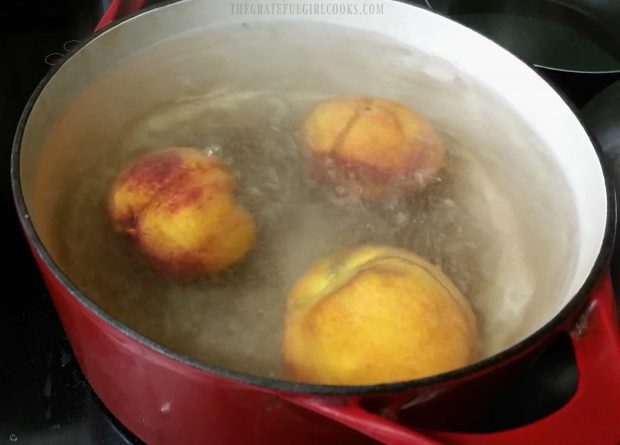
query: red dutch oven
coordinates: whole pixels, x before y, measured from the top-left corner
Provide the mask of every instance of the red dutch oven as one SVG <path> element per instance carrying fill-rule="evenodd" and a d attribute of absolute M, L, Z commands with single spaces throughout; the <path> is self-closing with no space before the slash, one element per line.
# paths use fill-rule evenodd
<path fill-rule="evenodd" d="M 150 44 L 199 27 L 269 20 L 288 20 L 287 16 L 232 15 L 228 1 L 186 0 L 148 10 L 107 27 L 86 40 L 47 75 L 32 96 L 20 121 L 12 156 L 12 183 L 18 215 L 79 363 L 90 384 L 109 410 L 137 436 L 149 444 L 239 444 L 260 443 L 283 444 L 356 444 L 380 442 L 392 444 L 543 444 L 547 443 L 613 445 L 620 443 L 620 341 L 607 262 L 612 247 L 616 213 L 614 191 L 605 175 L 595 147 L 577 116 L 556 92 L 528 66 L 486 38 L 440 15 L 399 2 L 381 1 L 384 14 L 372 16 L 338 15 L 307 15 L 302 18 L 314 24 L 333 23 L 364 31 L 373 31 L 443 59 L 500 94 L 534 130 L 560 166 L 570 186 L 578 216 L 574 272 L 564 294 L 557 297 L 557 310 L 545 323 L 518 344 L 462 369 L 419 380 L 367 386 L 338 386 L 314 385 L 266 378 L 225 369 L 184 356 L 151 341 L 108 315 L 75 286 L 57 265 L 38 232 L 38 220 L 31 216 L 33 177 L 45 136 L 70 102 L 106 68 Z M 537 422 L 518 429 L 490 434 L 459 433 L 459 420 L 491 396 L 540 351 L 545 344 L 561 333 L 569 334 L 575 349 L 579 375 L 578 389 L 571 401 L 557 412 Z"/>

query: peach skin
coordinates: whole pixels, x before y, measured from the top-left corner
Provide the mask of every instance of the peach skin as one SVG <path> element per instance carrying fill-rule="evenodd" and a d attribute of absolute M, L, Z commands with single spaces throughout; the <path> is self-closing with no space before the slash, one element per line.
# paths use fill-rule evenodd
<path fill-rule="evenodd" d="M 255 227 L 250 215 L 234 201 L 235 179 L 230 169 L 215 158 L 204 155 L 194 148 L 175 147 L 147 154 L 138 158 L 122 172 L 113 185 L 109 197 L 108 208 L 116 230 L 131 237 L 147 257 L 159 268 L 176 275 L 188 276 L 219 272 L 242 258 L 253 244 Z"/>
<path fill-rule="evenodd" d="M 302 122 L 298 132 L 301 144 L 309 161 L 311 174 L 320 181 L 334 184 L 349 193 L 354 193 L 365 198 L 376 198 L 391 194 L 409 194 L 420 190 L 430 182 L 443 165 L 445 150 L 430 123 L 422 116 L 404 105 L 394 101 L 368 97 L 345 96 L 328 99 L 318 104 Z"/>
<path fill-rule="evenodd" d="M 283 342 L 283 358 L 290 377 L 299 381 L 323 384 L 348 385 L 375 384 L 416 379 L 449 371 L 471 363 L 477 356 L 477 333 L 475 316 L 467 300 L 439 269 L 411 252 L 393 247 L 368 245 L 335 253 L 319 260 L 300 277 L 288 293 L 287 310 Z"/>

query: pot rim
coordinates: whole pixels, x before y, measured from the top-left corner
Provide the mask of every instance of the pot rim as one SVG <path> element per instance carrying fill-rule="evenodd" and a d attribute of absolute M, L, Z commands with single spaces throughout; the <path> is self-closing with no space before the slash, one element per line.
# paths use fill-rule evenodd
<path fill-rule="evenodd" d="M 583 75 L 596 76 L 611 75 L 620 74 L 620 68 L 616 69 L 608 70 L 581 70 L 569 69 L 557 67 L 550 66 L 543 64 L 533 63 L 532 66 L 552 72 L 559 72 L 569 74 Z"/>
<path fill-rule="evenodd" d="M 541 74 L 532 70 L 547 82 L 569 107 L 585 130 L 595 150 L 602 169 L 607 197 L 607 218 L 601 247 L 592 268 L 580 289 L 558 313 L 540 328 L 516 344 L 498 353 L 466 366 L 444 373 L 413 380 L 367 385 L 333 385 L 304 383 L 261 376 L 213 365 L 174 351 L 144 336 L 119 321 L 102 309 L 86 296 L 62 271 L 49 254 L 35 229 L 28 212 L 23 194 L 20 175 L 20 159 L 22 139 L 32 109 L 47 84 L 68 59 L 102 34 L 140 15 L 173 5 L 179 1 L 169 0 L 144 9 L 118 20 L 90 35 L 73 48 L 68 54 L 45 75 L 33 92 L 25 106 L 17 126 L 12 148 L 10 173 L 13 198 L 21 225 L 32 248 L 53 275 L 72 296 L 102 321 L 139 344 L 172 360 L 215 375 L 266 389 L 300 394 L 341 395 L 364 395 L 399 391 L 435 385 L 449 381 L 463 380 L 481 372 L 490 370 L 500 363 L 513 359 L 534 347 L 556 330 L 586 299 L 605 269 L 612 249 L 615 233 L 616 211 L 615 191 L 608 169 L 602 161 L 602 150 L 585 125 L 575 106 Z M 456 25 L 463 26 L 450 17 L 422 7 L 406 3 L 410 7 L 419 8 L 446 18 Z M 471 30 L 500 49 L 508 51 L 478 32 Z M 405 0 L 390 0 L 401 3 Z"/>

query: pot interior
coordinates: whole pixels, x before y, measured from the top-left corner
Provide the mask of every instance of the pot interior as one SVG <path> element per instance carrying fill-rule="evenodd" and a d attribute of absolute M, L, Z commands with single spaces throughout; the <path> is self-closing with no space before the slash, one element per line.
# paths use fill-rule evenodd
<path fill-rule="evenodd" d="M 578 291 L 590 273 L 601 247 L 607 215 L 607 199 L 603 175 L 596 153 L 579 121 L 558 95 L 528 67 L 483 37 L 440 16 L 395 2 L 380 2 L 383 14 L 276 16 L 234 14 L 226 1 L 185 1 L 142 14 L 97 36 L 69 59 L 47 82 L 34 104 L 24 130 L 19 161 L 23 195 L 34 229 L 56 264 L 78 289 L 115 319 L 168 348 L 212 364 L 254 374 L 286 379 L 279 356 L 287 289 L 314 260 L 339 248 L 371 242 L 408 248 L 441 267 L 473 305 L 478 318 L 482 357 L 493 355 L 528 337 L 558 313 Z M 169 146 L 192 146 L 219 156 L 235 170 L 239 183 L 239 199 L 256 219 L 259 239 L 245 260 L 219 276 L 188 282 L 168 278 L 150 268 L 128 240 L 115 233 L 106 212 L 107 193 L 123 166 L 138 155 Z M 307 178 L 295 134 L 300 121 L 321 99 L 341 94 L 361 94 L 397 100 L 418 110 L 432 122 L 448 151 L 448 160 L 437 182 L 412 197 L 371 204 L 341 196 Z"/>

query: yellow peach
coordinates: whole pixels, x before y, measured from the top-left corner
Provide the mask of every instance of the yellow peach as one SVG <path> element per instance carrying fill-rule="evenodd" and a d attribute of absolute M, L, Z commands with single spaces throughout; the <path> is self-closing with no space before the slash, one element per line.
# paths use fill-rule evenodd
<path fill-rule="evenodd" d="M 416 379 L 449 371 L 471 363 L 477 356 L 477 333 L 475 316 L 468 301 L 440 270 L 420 257 L 406 250 L 383 246 L 370 245 L 338 252 L 319 260 L 300 277 L 289 292 L 283 346 L 283 358 L 291 378 L 310 383 L 345 385 L 375 384 Z"/>
<path fill-rule="evenodd" d="M 425 187 L 442 167 L 445 156 L 445 150 L 433 128 L 427 119 L 404 105 L 394 101 L 368 97 L 347 96 L 332 98 L 319 103 L 302 122 L 298 131 L 301 143 L 310 162 L 311 172 L 317 179 L 343 187 L 347 191 L 368 198 L 374 198 L 393 193 L 401 194 L 412 193 Z"/>
<path fill-rule="evenodd" d="M 255 227 L 250 215 L 234 201 L 235 179 L 230 169 L 215 158 L 204 155 L 194 148 L 174 147 L 145 155 L 135 160 L 118 178 L 113 185 L 109 199 L 109 211 L 116 230 L 129 235 L 146 255 L 159 267 L 175 274 L 189 276 L 220 271 L 242 258 L 251 246 L 254 239 Z"/>

